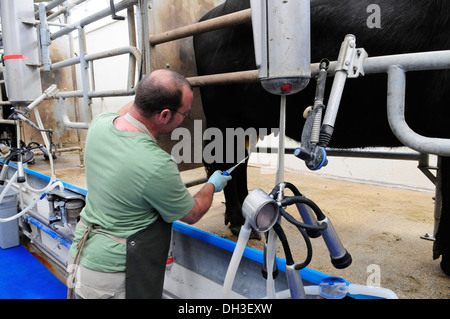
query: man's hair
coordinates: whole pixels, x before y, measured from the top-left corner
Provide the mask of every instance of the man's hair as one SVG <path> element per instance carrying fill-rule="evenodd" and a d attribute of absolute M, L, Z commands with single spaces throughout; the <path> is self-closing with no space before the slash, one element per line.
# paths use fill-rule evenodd
<path fill-rule="evenodd" d="M 135 98 L 135 104 L 143 116 L 149 117 L 165 109 L 169 109 L 176 112 L 181 106 L 183 88 L 186 86 L 192 91 L 192 87 L 185 77 L 173 71 L 163 69 L 152 72 L 141 80 L 136 89 Z"/>

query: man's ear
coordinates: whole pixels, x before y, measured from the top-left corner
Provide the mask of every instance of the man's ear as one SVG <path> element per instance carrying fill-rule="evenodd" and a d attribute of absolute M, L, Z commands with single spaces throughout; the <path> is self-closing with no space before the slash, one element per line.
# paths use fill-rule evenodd
<path fill-rule="evenodd" d="M 167 109 L 165 109 L 159 113 L 159 119 L 163 124 L 167 124 L 171 119 L 172 118 L 172 114 L 171 110 Z"/>

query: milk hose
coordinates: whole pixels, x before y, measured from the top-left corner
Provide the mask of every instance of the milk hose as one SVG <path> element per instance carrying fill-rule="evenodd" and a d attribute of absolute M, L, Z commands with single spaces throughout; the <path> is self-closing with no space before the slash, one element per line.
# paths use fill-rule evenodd
<path fill-rule="evenodd" d="M 224 283 L 223 288 L 223 298 L 228 299 L 230 298 L 233 283 L 245 248 L 250 236 L 251 230 L 250 224 L 247 219 L 244 224 L 241 228 L 236 246 L 229 264 Z"/>
<path fill-rule="evenodd" d="M 49 191 L 58 186 L 62 192 L 63 189 L 64 191 L 64 187 L 61 181 L 58 181 L 54 183 L 45 188 L 45 192 L 38 196 L 33 200 L 31 204 L 30 204 L 19 213 L 13 216 L 6 218 L 0 218 L 0 222 L 8 222 L 18 218 L 22 216 L 28 212 L 29 210 L 35 206 L 37 202 L 45 197 Z M 10 187 L 11 185 L 15 180 L 17 176 L 17 171 L 10 180 L 4 190 L 0 196 L 0 204 L 6 192 Z"/>

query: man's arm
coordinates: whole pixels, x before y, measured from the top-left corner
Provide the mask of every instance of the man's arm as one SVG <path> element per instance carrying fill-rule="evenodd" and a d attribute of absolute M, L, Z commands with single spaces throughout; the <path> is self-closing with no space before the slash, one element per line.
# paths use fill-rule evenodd
<path fill-rule="evenodd" d="M 198 193 L 194 195 L 194 206 L 192 210 L 186 215 L 182 218 L 180 220 L 189 224 L 194 224 L 200 220 L 206 213 L 209 209 L 212 203 L 215 188 L 214 184 L 208 183 L 202 187 Z"/>
<path fill-rule="evenodd" d="M 194 224 L 201 219 L 204 215 L 209 209 L 212 203 L 214 193 L 222 191 L 227 184 L 231 177 L 230 175 L 223 175 L 221 170 L 216 170 L 211 176 L 207 182 L 194 197 L 194 206 L 192 210 L 180 220 L 189 224 Z"/>

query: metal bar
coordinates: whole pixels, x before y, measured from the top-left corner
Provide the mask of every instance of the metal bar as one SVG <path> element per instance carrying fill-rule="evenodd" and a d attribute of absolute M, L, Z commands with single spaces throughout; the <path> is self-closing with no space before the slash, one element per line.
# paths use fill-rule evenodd
<path fill-rule="evenodd" d="M 89 98 L 100 97 L 129 96 L 134 94 L 134 88 L 130 89 L 127 88 L 126 90 L 116 90 L 87 92 L 87 94 L 83 94 L 83 91 L 77 90 L 79 91 L 61 92 L 55 95 L 56 98 L 62 98 L 85 97 Z M 129 46 L 106 51 L 90 54 L 84 56 L 84 61 L 89 62 L 99 59 L 107 58 L 123 54 L 129 54 L 133 55 L 137 64 L 137 68 L 140 69 L 141 67 L 141 55 L 138 49 L 133 47 L 129 47 Z M 59 62 L 52 64 L 51 67 L 52 70 L 73 65 L 80 63 L 81 53 L 79 57 L 69 59 Z"/>
<path fill-rule="evenodd" d="M 280 100 L 280 109 L 279 128 L 280 130 L 279 135 L 278 142 L 280 149 L 285 149 L 285 137 L 286 115 L 286 95 L 281 95 Z M 285 152 L 278 152 L 277 168 L 275 185 L 277 185 L 284 181 L 285 159 Z"/>
<path fill-rule="evenodd" d="M 64 13 L 82 3 L 86 1 L 87 0 L 77 0 L 77 1 L 70 3 L 69 4 L 64 6 L 59 10 L 49 15 L 47 18 L 49 21 L 56 18 L 60 15 Z M 63 26 L 67 26 L 69 25 L 65 25 Z"/>
<path fill-rule="evenodd" d="M 411 130 L 405 120 L 405 99 L 406 77 L 405 70 L 400 66 L 394 65 L 388 67 L 388 82 L 387 109 L 388 121 L 392 131 L 397 138 L 405 145 L 422 153 L 439 155 L 440 156 L 450 156 L 450 139 L 434 138 L 425 137 L 418 134 Z"/>
<path fill-rule="evenodd" d="M 422 155 L 418 152 L 412 151 L 383 151 L 375 150 L 353 149 L 344 149 L 326 148 L 327 156 L 344 157 L 367 158 L 382 159 L 405 160 L 420 160 Z M 257 147 L 255 151 L 258 153 L 277 153 L 280 148 L 274 147 Z M 295 148 L 285 148 L 285 154 L 294 154 Z"/>
<path fill-rule="evenodd" d="M 74 23 L 67 27 L 62 29 L 55 32 L 50 35 L 51 40 L 54 40 L 75 30 L 80 27 L 82 27 L 106 17 L 110 15 L 111 11 L 109 7 L 105 9 Z M 138 3 L 138 0 L 125 0 L 121 2 L 116 4 L 115 3 L 115 7 L 116 13 L 120 11 Z"/>
<path fill-rule="evenodd" d="M 70 128 L 81 129 L 86 129 L 90 128 L 88 123 L 78 122 L 71 122 L 66 112 L 65 105 L 65 99 L 59 97 L 58 110 L 63 121 L 63 124 L 68 127 Z"/>
<path fill-rule="evenodd" d="M 436 51 L 416 53 L 366 58 L 363 62 L 365 74 L 386 73 L 390 65 L 401 65 L 405 71 L 420 71 L 429 70 L 450 69 L 450 49 L 443 51 Z M 199 76 L 187 78 L 192 86 L 223 85 L 237 83 L 250 83 L 259 81 L 257 69 L 245 71 Z M 320 70 L 320 63 L 311 63 L 311 77 L 316 76 Z M 329 76 L 334 76 L 337 62 L 333 60 L 328 68 Z"/>
<path fill-rule="evenodd" d="M 174 29 L 160 34 L 154 35 L 149 35 L 149 42 L 152 46 L 163 43 L 183 38 L 201 33 L 223 28 L 250 21 L 251 19 L 251 9 L 248 9 L 225 15 L 219 17 L 185 26 L 180 28 Z"/>
<path fill-rule="evenodd" d="M 189 188 L 206 182 L 209 179 L 206 177 L 202 177 L 200 178 L 188 181 L 184 183 L 187 188 Z"/>
<path fill-rule="evenodd" d="M 85 55 L 85 60 L 89 62 L 94 60 L 106 58 L 128 53 L 134 55 L 134 56 L 140 68 L 141 55 L 138 49 L 133 47 L 121 47 L 123 48 L 118 48 L 106 51 L 98 52 L 99 53 L 89 54 Z M 51 66 L 51 70 L 65 67 L 73 65 L 80 63 L 80 57 L 77 57 L 54 63 Z"/>
<path fill-rule="evenodd" d="M 66 1 L 67 0 L 55 0 L 51 2 L 46 5 L 46 10 L 49 11 Z"/>
<path fill-rule="evenodd" d="M 87 96 L 90 98 L 113 97 L 126 96 L 130 96 L 135 94 L 135 88 L 134 88 L 130 90 L 109 90 L 92 92 L 87 92 Z M 55 96 L 57 98 L 67 98 L 84 97 L 82 89 L 77 91 L 63 92 L 56 93 Z"/>
<path fill-rule="evenodd" d="M 127 9 L 127 13 L 128 29 L 129 45 L 132 47 L 137 47 L 136 38 L 136 29 L 135 20 L 134 18 L 135 14 L 134 7 L 130 7 L 128 8 Z M 136 73 L 136 69 L 137 59 L 133 60 L 131 56 L 129 58 L 128 74 L 127 89 L 132 89 L 135 85 Z M 140 67 L 137 69 L 140 70 Z"/>
<path fill-rule="evenodd" d="M 84 118 L 86 123 L 89 123 L 91 119 L 90 112 L 91 99 L 88 95 L 89 90 L 90 92 L 89 81 L 89 67 L 88 62 L 85 58 L 87 50 L 86 48 L 86 44 L 85 29 L 82 27 L 78 27 L 78 35 L 80 66 L 83 97 L 84 109 Z"/>
<path fill-rule="evenodd" d="M 251 8 L 232 13 L 200 22 L 193 23 L 193 24 L 175 29 L 155 35 L 149 35 L 149 42 L 151 46 L 175 40 L 218 29 L 228 27 L 247 22 L 251 22 Z M 331 4 L 336 3 L 341 0 L 311 0 L 310 3 L 311 7 L 327 4 Z"/>
<path fill-rule="evenodd" d="M 7 124 L 14 125 L 15 123 L 15 121 L 14 120 L 0 119 L 0 124 Z"/>
<path fill-rule="evenodd" d="M 250 71 L 243 71 L 218 74 L 190 77 L 186 79 L 191 83 L 191 85 L 195 87 L 199 86 L 216 85 L 223 85 L 237 83 L 250 83 L 259 82 L 258 71 L 256 70 L 252 70 Z"/>
<path fill-rule="evenodd" d="M 415 71 L 435 70 L 444 69 L 450 69 L 450 50 L 444 50 L 442 51 L 435 51 L 384 56 L 370 57 L 364 59 L 363 68 L 365 73 L 368 74 L 383 73 L 388 71 L 389 66 L 394 65 L 401 65 L 404 72 Z M 311 76 L 315 76 L 320 71 L 320 63 L 313 63 L 311 66 Z M 330 63 L 328 70 L 330 77 L 334 75 L 337 63 L 336 60 Z"/>

